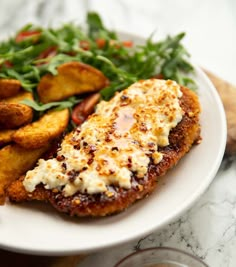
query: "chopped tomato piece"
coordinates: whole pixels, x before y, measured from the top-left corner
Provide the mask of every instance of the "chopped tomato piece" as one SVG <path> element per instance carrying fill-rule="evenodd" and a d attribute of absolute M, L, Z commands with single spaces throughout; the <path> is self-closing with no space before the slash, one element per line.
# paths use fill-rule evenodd
<path fill-rule="evenodd" d="M 56 46 L 52 46 L 50 47 L 45 50 L 41 52 L 37 58 L 38 59 L 52 58 L 53 57 L 57 54 L 57 48 Z M 38 66 L 44 64 L 43 62 L 39 62 L 35 64 Z"/>
<path fill-rule="evenodd" d="M 123 46 L 128 47 L 132 47 L 133 46 L 133 42 L 131 41 L 124 41 L 122 42 Z"/>
<path fill-rule="evenodd" d="M 99 102 L 100 98 L 100 94 L 98 93 L 94 93 L 85 98 L 84 100 L 76 105 L 72 112 L 72 118 L 73 122 L 77 125 L 81 125 L 94 110 L 95 105 Z"/>
<path fill-rule="evenodd" d="M 164 78 L 163 74 L 160 73 L 153 76 L 155 77 L 152 78 L 160 79 L 164 79 Z"/>
<path fill-rule="evenodd" d="M 121 44 L 115 40 L 110 40 L 109 44 L 112 46 L 117 47 L 115 48 L 120 48 L 121 46 L 121 45 L 125 47 L 128 47 L 129 48 L 133 46 L 133 42 L 131 41 L 125 41 L 121 42 Z M 106 41 L 105 39 L 99 38 L 96 41 L 96 43 L 98 47 L 99 48 L 101 49 L 105 47 Z"/>
<path fill-rule="evenodd" d="M 79 43 L 80 47 L 85 50 L 89 50 L 90 49 L 90 45 L 88 41 L 85 40 L 81 40 Z"/>
<path fill-rule="evenodd" d="M 101 38 L 97 38 L 99 39 L 96 39 L 96 43 L 99 49 L 100 47 L 100 49 L 104 48 L 105 44 L 106 44 L 106 40 Z"/>
<path fill-rule="evenodd" d="M 47 49 L 40 53 L 40 56 L 39 54 L 38 59 L 42 59 L 55 56 L 57 53 L 57 47 L 55 46 L 54 46 L 47 48 Z"/>
<path fill-rule="evenodd" d="M 35 37 L 37 41 L 37 39 L 41 33 L 39 30 L 34 30 L 36 31 L 25 31 L 18 33 L 15 39 L 16 42 L 18 43 L 23 41 L 27 39 L 27 38 L 34 37 Z"/>
<path fill-rule="evenodd" d="M 0 66 L 3 66 L 7 68 L 9 68 L 13 67 L 13 63 L 7 60 Z"/>

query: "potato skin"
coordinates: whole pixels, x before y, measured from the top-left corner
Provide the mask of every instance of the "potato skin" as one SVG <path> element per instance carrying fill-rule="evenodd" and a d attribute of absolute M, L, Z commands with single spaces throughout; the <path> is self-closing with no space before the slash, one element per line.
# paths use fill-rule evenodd
<path fill-rule="evenodd" d="M 13 79 L 0 79 L 0 99 L 3 98 L 7 98 L 15 95 L 20 91 L 21 85 L 20 81 Z"/>
<path fill-rule="evenodd" d="M 18 178 L 28 170 L 32 168 L 35 164 L 38 159 L 45 153 L 49 146 L 48 144 L 40 149 L 33 149 L 29 150 L 22 147 L 16 144 L 12 144 L 6 146 L 0 150 L 0 204 L 3 204 L 5 199 L 5 190 L 8 185 Z"/>
<path fill-rule="evenodd" d="M 53 110 L 43 115 L 40 119 L 17 130 L 13 135 L 13 141 L 25 148 L 30 149 L 40 148 L 44 146 L 53 139 L 59 136 L 64 132 L 68 125 L 69 119 L 70 114 L 68 108 L 63 110 L 57 111 Z"/>
<path fill-rule="evenodd" d="M 91 66 L 78 62 L 70 62 L 63 64 L 58 67 L 58 75 L 54 76 L 50 74 L 47 74 L 42 77 L 38 86 L 37 90 L 39 98 L 42 103 L 46 103 L 54 101 L 58 101 L 69 97 L 74 95 L 86 93 L 93 92 L 97 91 L 103 88 L 108 84 L 108 80 L 103 73 Z"/>
<path fill-rule="evenodd" d="M 13 96 L 3 99 L 0 100 L 0 103 L 18 103 L 23 100 L 26 99 L 28 99 L 33 100 L 33 96 L 31 92 L 24 91 L 20 91 L 19 93 Z"/>
<path fill-rule="evenodd" d="M 25 105 L 21 104 L 17 104 L 11 103 L 9 104 L 5 103 L 1 103 L 0 106 L 0 115 L 1 113 L 0 120 L 0 129 L 13 129 L 29 123 L 32 121 L 33 114 L 32 109 Z"/>
<path fill-rule="evenodd" d="M 5 145 L 6 144 L 10 143 L 12 140 L 13 135 L 15 132 L 15 130 L 9 129 L 7 130 L 0 130 L 0 147 Z"/>
<path fill-rule="evenodd" d="M 31 93 L 27 92 L 22 92 L 12 97 L 4 99 L 0 101 L 0 129 L 13 129 L 18 128 L 23 125 L 27 124 L 31 122 L 33 117 L 33 112 L 32 108 L 26 105 L 20 103 L 18 103 L 24 99 L 33 99 L 33 97 Z"/>

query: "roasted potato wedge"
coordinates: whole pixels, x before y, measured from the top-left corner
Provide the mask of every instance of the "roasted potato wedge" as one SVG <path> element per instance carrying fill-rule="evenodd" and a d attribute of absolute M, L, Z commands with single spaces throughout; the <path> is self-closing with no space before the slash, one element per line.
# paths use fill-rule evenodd
<path fill-rule="evenodd" d="M 39 148 L 44 146 L 51 140 L 61 135 L 67 127 L 69 120 L 69 110 L 65 109 L 60 111 L 50 111 L 41 117 L 39 120 L 18 129 L 13 135 L 13 140 L 18 144 L 25 148 L 30 149 Z"/>
<path fill-rule="evenodd" d="M 31 122 L 33 117 L 33 112 L 32 108 L 23 104 L 19 103 L 22 100 L 27 98 L 29 99 L 33 99 L 33 97 L 31 93 L 27 92 L 21 92 L 15 96 L 1 100 L 0 103 L 0 129 L 11 129 L 18 128 L 23 125 L 27 124 Z"/>
<path fill-rule="evenodd" d="M 0 147 L 11 142 L 12 140 L 13 135 L 15 132 L 15 130 L 10 129 L 8 130 L 0 130 Z"/>
<path fill-rule="evenodd" d="M 0 129 L 13 129 L 29 123 L 32 121 L 33 112 L 32 111 L 28 106 L 20 104 L 15 104 L 13 103 L 9 104 L 3 103 L 1 104 L 0 105 Z"/>
<path fill-rule="evenodd" d="M 17 179 L 28 170 L 32 168 L 38 159 L 46 152 L 49 147 L 48 143 L 47 145 L 39 149 L 32 149 L 28 150 L 16 144 L 12 144 L 6 146 L 0 150 L 0 204 L 3 204 L 5 199 L 5 188 L 13 181 Z"/>
<path fill-rule="evenodd" d="M 50 74 L 43 76 L 38 86 L 37 91 L 41 102 L 46 103 L 54 101 L 58 101 L 69 97 L 74 95 L 79 94 L 98 91 L 104 87 L 108 84 L 108 80 L 103 74 L 103 73 L 91 66 L 82 63 L 76 62 L 69 62 L 64 64 L 63 64 L 58 67 L 58 75 L 54 76 Z"/>
<path fill-rule="evenodd" d="M 28 99 L 33 100 L 33 96 L 31 92 L 23 91 L 22 91 L 17 94 L 11 97 L 3 99 L 0 100 L 0 103 L 18 103 L 24 99 Z"/>
<path fill-rule="evenodd" d="M 7 98 L 15 95 L 20 91 L 21 85 L 20 81 L 13 79 L 0 79 L 0 99 L 5 98 Z"/>

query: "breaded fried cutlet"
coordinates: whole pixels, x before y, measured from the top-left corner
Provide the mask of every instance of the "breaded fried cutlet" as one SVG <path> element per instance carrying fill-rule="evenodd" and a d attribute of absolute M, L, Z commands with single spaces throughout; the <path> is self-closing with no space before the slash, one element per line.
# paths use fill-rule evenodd
<path fill-rule="evenodd" d="M 52 172 L 53 165 L 43 168 L 47 161 L 41 162 L 35 169 L 11 184 L 7 191 L 10 201 L 19 202 L 37 200 L 49 202 L 59 211 L 74 216 L 103 216 L 119 212 L 127 208 L 136 201 L 150 194 L 155 188 L 159 179 L 170 169 L 175 166 L 182 157 L 189 151 L 193 144 L 198 143 L 200 139 L 200 127 L 199 120 L 200 106 L 197 95 L 186 87 L 178 86 L 174 81 L 151 80 L 141 81 L 116 95 L 110 102 L 111 108 L 107 108 L 107 104 L 101 104 L 103 109 L 101 112 L 101 105 L 94 114 L 88 118 L 85 125 L 75 131 L 73 135 L 66 138 L 62 143 L 62 148 L 58 150 L 57 158 L 53 160 L 53 164 L 61 164 L 64 177 L 60 179 L 60 185 L 54 180 L 48 181 L 54 175 L 59 175 Z M 70 167 L 77 163 L 68 159 L 70 155 L 79 161 L 77 169 L 73 171 Z M 154 87 L 161 90 L 170 87 L 168 92 L 155 93 Z M 76 150 L 68 153 L 68 142 Z M 162 107 L 158 109 L 153 108 L 153 103 Z M 153 90 L 153 97 L 147 95 Z M 108 120 L 103 124 L 104 115 Z M 144 97 L 144 105 L 139 100 Z M 169 123 L 169 133 L 165 123 Z M 94 120 L 102 120 L 99 122 L 94 124 Z M 91 129 L 87 126 L 91 125 L 96 128 Z M 46 172 L 44 179 L 42 171 Z M 166 108 L 170 111 L 167 115 Z M 175 90 L 175 96 L 171 91 Z M 105 137 L 102 141 L 102 133 Z M 65 176 L 69 182 L 65 182 Z"/>

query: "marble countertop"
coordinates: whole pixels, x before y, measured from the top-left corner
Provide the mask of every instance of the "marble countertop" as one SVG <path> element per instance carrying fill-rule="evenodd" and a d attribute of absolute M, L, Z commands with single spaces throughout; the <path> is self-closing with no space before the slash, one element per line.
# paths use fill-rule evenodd
<path fill-rule="evenodd" d="M 83 1 L 73 0 L 68 1 L 64 0 L 57 1 L 49 0 L 16 0 L 12 1 L 6 0 L 0 0 L 0 39 L 12 33 L 27 22 L 32 22 L 44 25 L 55 25 L 67 21 L 84 22 L 86 10 L 96 10 L 101 14 L 107 26 L 114 29 L 148 36 L 155 31 L 157 36 L 162 36 L 183 31 L 187 33 L 185 44 L 197 64 L 210 70 L 224 79 L 236 84 L 235 66 L 236 56 L 236 0 L 207 0 L 203 1 L 191 0 L 180 0 L 176 1 L 170 0 L 118 0 L 114 1 L 100 0 Z M 192 208 L 175 221 L 161 230 L 144 237 L 139 240 L 92 254 L 85 259 L 79 266 L 84 267 L 93 267 L 112 266 L 120 259 L 130 253 L 139 249 L 156 246 L 168 246 L 182 249 L 201 258 L 212 267 L 236 267 L 236 160 L 232 158 L 226 158 L 222 163 L 219 171 L 207 191 Z"/>

